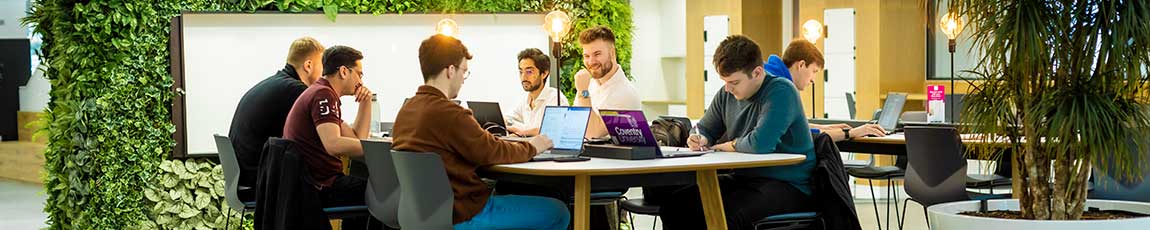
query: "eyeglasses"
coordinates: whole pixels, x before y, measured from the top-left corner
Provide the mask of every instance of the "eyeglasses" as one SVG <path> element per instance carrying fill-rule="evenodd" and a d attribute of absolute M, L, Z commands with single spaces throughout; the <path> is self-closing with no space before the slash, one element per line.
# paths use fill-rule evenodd
<path fill-rule="evenodd" d="M 364 72 L 360 70 L 357 70 L 353 68 L 346 66 L 342 66 L 340 67 L 348 69 L 355 73 L 361 78 L 364 76 Z"/>

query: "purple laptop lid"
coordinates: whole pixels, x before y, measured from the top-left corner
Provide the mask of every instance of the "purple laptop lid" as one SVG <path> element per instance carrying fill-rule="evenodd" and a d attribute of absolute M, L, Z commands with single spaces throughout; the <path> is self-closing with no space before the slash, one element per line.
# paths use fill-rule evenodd
<path fill-rule="evenodd" d="M 642 111 L 628 110 L 599 110 L 600 114 L 607 129 L 613 140 L 619 145 L 640 146 L 658 146 L 647 121 Z"/>

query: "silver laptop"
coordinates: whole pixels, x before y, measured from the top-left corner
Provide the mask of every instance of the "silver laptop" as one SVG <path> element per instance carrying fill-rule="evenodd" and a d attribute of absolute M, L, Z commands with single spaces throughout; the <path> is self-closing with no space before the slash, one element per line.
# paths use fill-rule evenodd
<path fill-rule="evenodd" d="M 540 134 L 545 135 L 552 140 L 554 147 L 534 157 L 531 161 L 547 161 L 558 160 L 561 158 L 578 158 L 582 151 L 584 142 L 584 137 L 591 112 L 591 108 L 585 107 L 547 106 L 544 111 L 543 120 L 540 127 Z"/>
<path fill-rule="evenodd" d="M 895 133 L 900 116 L 907 97 L 907 93 L 890 92 L 887 96 L 880 115 L 877 122 L 887 133 L 888 135 Z"/>

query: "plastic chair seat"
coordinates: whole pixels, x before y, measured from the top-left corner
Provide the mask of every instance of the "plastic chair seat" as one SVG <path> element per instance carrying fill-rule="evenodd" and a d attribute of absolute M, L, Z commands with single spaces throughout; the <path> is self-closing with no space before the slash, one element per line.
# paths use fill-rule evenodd
<path fill-rule="evenodd" d="M 779 221 L 790 220 L 809 219 L 813 220 L 820 215 L 816 212 L 803 212 L 799 213 L 790 213 L 768 216 L 760 221 Z"/>
<path fill-rule="evenodd" d="M 871 166 L 871 165 L 870 161 L 862 160 L 843 160 L 844 169 L 845 168 L 849 169 L 858 168 L 862 168 L 866 167 Z"/>
<path fill-rule="evenodd" d="M 645 199 L 628 199 L 620 202 L 620 208 L 632 213 L 647 215 L 658 215 L 660 211 L 660 206 L 656 205 L 652 205 L 646 204 Z"/>
<path fill-rule="evenodd" d="M 853 168 L 847 170 L 847 174 L 854 177 L 858 178 L 871 179 L 885 179 L 904 176 L 905 170 L 901 169 L 896 166 L 870 166 L 872 167 Z"/>
<path fill-rule="evenodd" d="M 1013 184 L 1011 178 L 1004 177 L 999 175 L 989 174 L 968 174 L 966 177 L 966 188 L 988 188 L 1009 185 Z"/>
<path fill-rule="evenodd" d="M 355 206 L 344 206 L 323 208 L 324 213 L 330 218 L 341 218 L 361 216 L 367 216 L 368 214 L 366 205 L 359 205 Z"/>

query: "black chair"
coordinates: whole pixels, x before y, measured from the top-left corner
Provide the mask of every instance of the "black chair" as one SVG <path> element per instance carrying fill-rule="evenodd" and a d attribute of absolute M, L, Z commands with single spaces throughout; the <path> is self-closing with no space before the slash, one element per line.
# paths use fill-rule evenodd
<path fill-rule="evenodd" d="M 877 208 L 877 197 L 874 192 L 873 180 L 885 180 L 887 183 L 886 195 L 893 198 L 884 200 L 887 207 L 886 215 L 888 220 L 887 227 L 889 230 L 890 226 L 889 218 L 890 216 L 891 201 L 895 202 L 894 208 L 895 208 L 896 219 L 899 219 L 898 200 L 898 191 L 894 190 L 894 180 L 898 179 L 902 179 L 905 173 L 904 169 L 907 165 L 907 161 L 905 157 L 896 157 L 896 166 L 870 166 L 858 168 L 853 168 L 847 169 L 847 174 L 853 177 L 863 179 L 867 179 L 870 187 L 871 196 L 878 229 L 882 229 L 881 221 L 879 218 L 879 212 Z"/>
<path fill-rule="evenodd" d="M 1008 195 L 993 195 L 969 192 L 966 190 L 967 164 L 963 151 L 962 143 L 955 127 L 919 126 L 904 127 L 906 141 L 908 162 L 905 180 L 905 189 L 909 197 L 906 201 L 914 201 L 922 205 L 925 215 L 927 207 L 935 204 L 959 201 L 1008 198 Z M 901 228 L 903 222 L 900 218 L 899 224 Z M 905 213 L 905 201 L 903 209 Z"/>
<path fill-rule="evenodd" d="M 638 199 L 626 199 L 619 203 L 619 207 L 624 210 L 628 211 L 630 213 L 654 216 L 655 218 L 652 224 L 652 230 L 656 227 L 658 220 L 660 209 L 661 208 L 659 205 L 651 204 L 646 203 L 644 199 L 640 198 Z M 631 225 L 631 229 L 635 229 L 634 226 L 634 219 L 632 216 L 630 221 Z"/>
<path fill-rule="evenodd" d="M 400 228 L 398 217 L 398 210 L 400 195 L 400 189 L 395 167 L 391 152 L 392 143 L 373 140 L 361 140 L 364 152 L 364 159 L 369 175 L 365 192 L 365 202 L 372 217 L 381 222 L 385 225 L 390 228 L 396 229 Z"/>

